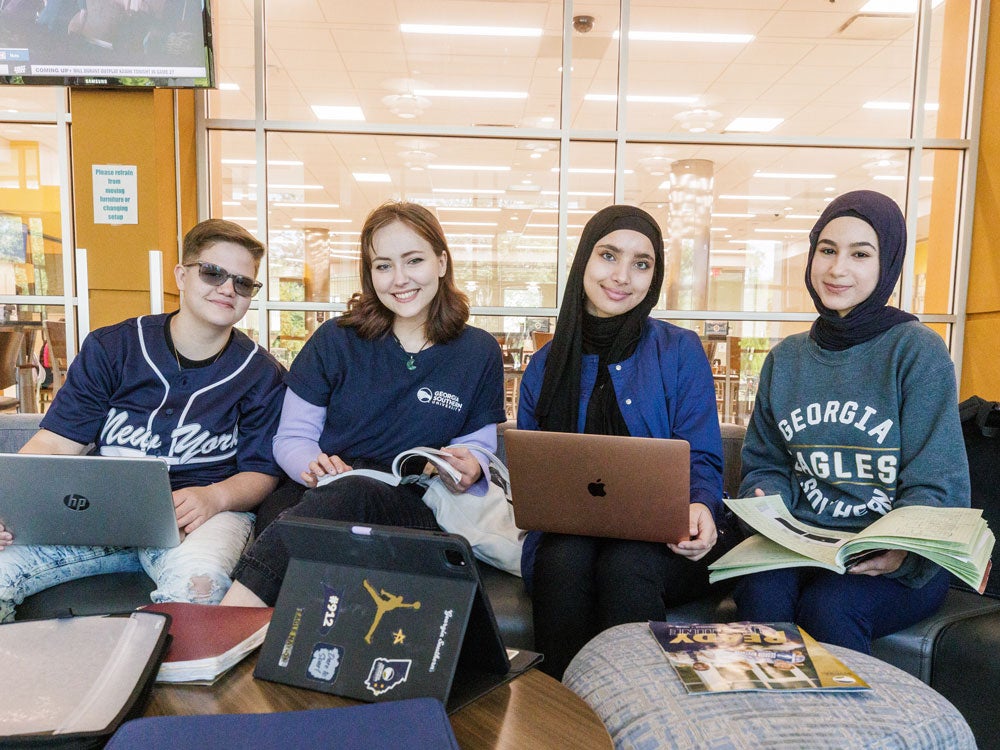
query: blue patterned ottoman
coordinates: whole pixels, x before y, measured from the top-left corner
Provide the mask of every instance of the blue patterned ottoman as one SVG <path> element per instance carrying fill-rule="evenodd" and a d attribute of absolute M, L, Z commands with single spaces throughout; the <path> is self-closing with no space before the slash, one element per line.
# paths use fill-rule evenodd
<path fill-rule="evenodd" d="M 834 748 L 838 750 L 862 748 L 921 750 L 975 750 L 976 746 L 971 730 L 956 708 L 937 692 L 904 671 L 865 654 L 834 646 L 827 648 L 873 687 L 871 692 L 844 694 L 816 692 L 782 693 L 735 693 L 688 695 L 645 624 L 635 623 L 614 627 L 593 638 L 572 661 L 563 678 L 564 684 L 585 700 L 603 721 L 618 750 L 659 748 L 721 750 Z"/>

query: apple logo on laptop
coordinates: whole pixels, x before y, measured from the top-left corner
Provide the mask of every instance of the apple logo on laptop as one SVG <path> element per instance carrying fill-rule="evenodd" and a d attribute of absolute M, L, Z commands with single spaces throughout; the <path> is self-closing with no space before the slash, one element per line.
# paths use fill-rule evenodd
<path fill-rule="evenodd" d="M 587 488 L 590 495 L 594 497 L 604 497 L 607 495 L 604 482 L 603 483 L 599 477 L 596 481 L 588 483 Z"/>
<path fill-rule="evenodd" d="M 90 502 L 86 497 L 78 494 L 69 494 L 63 498 L 64 505 L 71 510 L 83 511 L 90 507 Z"/>

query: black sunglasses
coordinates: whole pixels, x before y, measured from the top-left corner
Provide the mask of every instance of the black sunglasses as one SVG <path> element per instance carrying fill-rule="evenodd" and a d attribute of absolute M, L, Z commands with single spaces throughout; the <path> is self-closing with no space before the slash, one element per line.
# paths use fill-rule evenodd
<path fill-rule="evenodd" d="M 206 283 L 214 287 L 221 286 L 229 279 L 233 279 L 233 288 L 237 295 L 245 297 L 253 297 L 262 288 L 263 284 L 248 277 L 229 273 L 226 269 L 211 263 L 200 261 L 181 265 L 185 267 L 199 265 L 199 278 Z"/>

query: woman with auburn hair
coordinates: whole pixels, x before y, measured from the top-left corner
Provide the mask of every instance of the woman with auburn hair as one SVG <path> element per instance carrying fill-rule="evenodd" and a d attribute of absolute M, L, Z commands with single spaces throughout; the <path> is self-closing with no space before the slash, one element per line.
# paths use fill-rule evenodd
<path fill-rule="evenodd" d="M 300 500 L 282 513 L 296 516 L 437 530 L 434 514 L 422 501 L 423 487 L 417 484 L 390 485 L 365 476 L 347 476 L 317 487 L 320 478 L 361 468 L 388 470 L 395 455 L 416 446 L 445 446 L 468 442 L 495 451 L 497 423 L 504 421 L 502 353 L 496 340 L 486 331 L 466 325 L 470 309 L 464 295 L 456 287 L 444 232 L 432 212 L 413 202 L 389 202 L 375 209 L 366 219 L 361 235 L 361 291 L 353 296 L 344 315 L 320 326 L 293 362 L 287 380 L 288 389 L 273 446 L 276 461 L 300 486 L 293 488 Z M 264 528 L 234 570 L 235 584 L 222 603 L 236 605 L 274 605 L 289 557 L 274 525 Z M 462 475 L 458 483 L 442 475 L 442 479 L 452 491 L 485 494 L 489 477 L 483 464 L 466 448 L 454 448 L 448 461 Z"/>

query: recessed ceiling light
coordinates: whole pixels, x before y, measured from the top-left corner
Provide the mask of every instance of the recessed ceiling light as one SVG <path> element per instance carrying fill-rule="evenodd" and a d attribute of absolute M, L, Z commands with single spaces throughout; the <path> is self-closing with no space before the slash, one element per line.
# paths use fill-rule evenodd
<path fill-rule="evenodd" d="M 434 97 L 467 98 L 510 99 L 528 99 L 528 93 L 515 91 L 473 90 L 429 89 L 423 89 L 412 92 L 419 97 Z"/>
<path fill-rule="evenodd" d="M 511 170 L 511 166 L 501 165 L 459 165 L 437 164 L 431 164 L 428 168 L 432 170 L 455 171 L 501 171 L 506 172 Z"/>
<path fill-rule="evenodd" d="M 354 178 L 357 182 L 368 183 L 390 183 L 391 179 L 390 175 L 385 173 L 352 173 Z"/>
<path fill-rule="evenodd" d="M 437 210 L 476 212 L 498 212 L 502 209 L 498 207 L 486 207 L 464 206 L 436 206 Z"/>
<path fill-rule="evenodd" d="M 755 39 L 753 34 L 744 34 L 701 32 L 654 31 L 649 30 L 630 30 L 628 36 L 630 40 L 639 41 L 685 42 L 704 43 L 722 43 L 745 44 Z M 617 30 L 613 34 L 614 38 L 620 38 Z"/>
<path fill-rule="evenodd" d="M 318 119 L 324 120 L 345 121 L 365 121 L 365 117 L 361 108 L 357 106 L 344 106 L 310 105 Z"/>
<path fill-rule="evenodd" d="M 268 189 L 295 190 L 315 190 L 322 189 L 323 185 L 313 184 L 294 184 L 268 183 Z M 258 186 L 254 183 L 252 183 L 247 186 L 255 189 Z"/>
<path fill-rule="evenodd" d="M 542 28 L 525 27 L 483 26 L 432 24 L 405 24 L 400 24 L 400 31 L 404 33 L 453 35 L 468 36 L 497 36 L 520 37 L 541 37 L 543 32 Z"/>
<path fill-rule="evenodd" d="M 271 205 L 278 207 L 303 208 L 329 208 L 334 209 L 339 208 L 339 204 L 335 203 L 308 203 L 286 202 L 276 202 Z"/>
<path fill-rule="evenodd" d="M 595 191 L 568 191 L 567 196 L 594 197 L 612 197 L 613 193 L 611 192 Z M 559 196 L 559 191 L 541 191 L 540 195 Z"/>
<path fill-rule="evenodd" d="M 753 132 L 762 133 L 769 132 L 783 122 L 783 118 L 747 117 L 737 117 L 728 124 L 723 130 L 733 132 Z"/>
<path fill-rule="evenodd" d="M 353 219 L 345 218 L 301 218 L 297 217 L 292 219 L 293 222 L 306 223 L 335 223 L 339 224 L 344 223 L 351 223 Z"/>
<path fill-rule="evenodd" d="M 826 180 L 835 179 L 836 175 L 825 173 L 804 173 L 782 172 L 755 172 L 753 176 L 756 178 L 777 179 L 822 179 Z"/>
<path fill-rule="evenodd" d="M 781 200 L 785 201 L 790 200 L 790 196 L 776 195 L 746 195 L 724 194 L 718 196 L 719 199 L 736 200 Z"/>
<path fill-rule="evenodd" d="M 236 91 L 240 90 L 240 86 L 238 84 L 231 82 L 223 82 L 218 85 L 218 89 L 224 91 Z"/>
<path fill-rule="evenodd" d="M 502 189 L 458 188 L 432 188 L 432 193 L 459 194 L 504 194 L 506 191 Z"/>
<path fill-rule="evenodd" d="M 244 165 L 253 166 L 257 164 L 257 159 L 224 158 L 220 162 L 225 165 Z M 267 160 L 267 166 L 302 166 L 304 162 L 296 160 Z"/>
<path fill-rule="evenodd" d="M 906 178 L 900 175 L 876 175 L 872 178 L 877 181 L 904 181 Z M 922 176 L 918 178 L 920 182 L 932 182 L 934 178 L 931 176 Z"/>
<path fill-rule="evenodd" d="M 788 234 L 807 233 L 811 231 L 810 229 L 806 228 L 755 228 L 754 231 L 764 233 L 777 233 Z"/>
<path fill-rule="evenodd" d="M 485 227 L 496 227 L 498 222 L 475 222 L 453 221 L 444 221 L 439 223 L 443 226 L 462 226 Z"/>
<path fill-rule="evenodd" d="M 660 103 L 691 104 L 698 101 L 698 97 L 682 95 L 638 95 L 630 94 L 625 97 L 627 101 L 633 103 Z M 617 102 L 619 98 L 617 94 L 609 94 L 591 93 L 584 96 L 585 101 Z"/>

